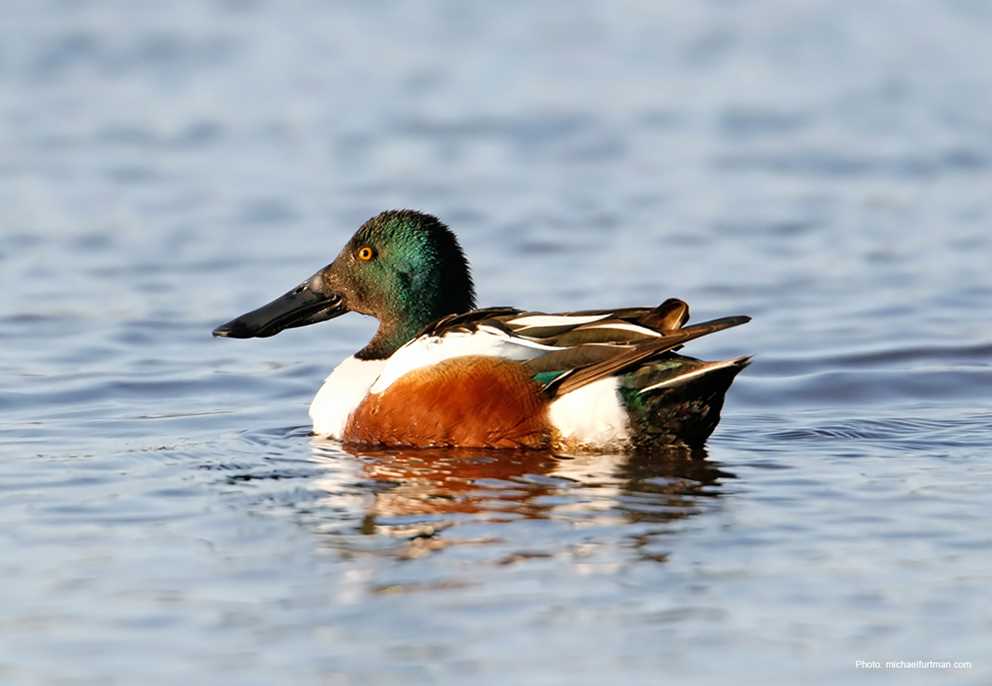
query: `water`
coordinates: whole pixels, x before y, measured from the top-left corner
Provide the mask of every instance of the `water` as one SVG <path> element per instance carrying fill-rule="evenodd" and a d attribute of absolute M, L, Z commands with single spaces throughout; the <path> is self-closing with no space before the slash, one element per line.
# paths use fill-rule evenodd
<path fill-rule="evenodd" d="M 992 676 L 990 445 L 992 197 L 992 13 L 983 2 L 771 3 L 521 3 L 31 2 L 6 2 L 0 24 L 0 634 L 0 680 L 5 684 L 661 683 L 988 683 Z M 211 328 L 281 293 L 329 261 L 356 225 L 381 209 L 406 206 L 436 212 L 454 227 L 473 261 L 481 303 L 565 310 L 687 299 L 697 319 L 747 312 L 753 323 L 692 346 L 705 356 L 755 354 L 755 363 L 737 380 L 705 455 L 563 457 L 543 454 L 359 453 L 309 437 L 306 405 L 330 367 L 368 340 L 374 324 L 356 315 L 260 341 L 212 340 Z M 971 669 L 867 671 L 855 660 L 970 660 Z"/>

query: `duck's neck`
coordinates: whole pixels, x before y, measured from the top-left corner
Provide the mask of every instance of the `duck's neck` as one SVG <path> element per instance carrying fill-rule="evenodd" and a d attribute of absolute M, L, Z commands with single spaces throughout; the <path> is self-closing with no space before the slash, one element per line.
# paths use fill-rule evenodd
<path fill-rule="evenodd" d="M 409 322 L 400 323 L 392 320 L 380 320 L 379 328 L 374 336 L 364 348 L 355 354 L 356 358 L 363 360 L 381 360 L 389 357 L 404 344 L 409 341 L 432 320 L 428 320 L 421 325 L 417 325 Z"/>
<path fill-rule="evenodd" d="M 413 339 L 429 324 L 449 314 L 462 313 L 474 309 L 474 296 L 470 293 L 462 297 L 448 297 L 440 299 L 433 304 L 408 307 L 401 313 L 392 312 L 377 316 L 380 323 L 376 333 L 369 343 L 354 356 L 362 360 L 376 360 L 388 358 L 406 343 Z"/>

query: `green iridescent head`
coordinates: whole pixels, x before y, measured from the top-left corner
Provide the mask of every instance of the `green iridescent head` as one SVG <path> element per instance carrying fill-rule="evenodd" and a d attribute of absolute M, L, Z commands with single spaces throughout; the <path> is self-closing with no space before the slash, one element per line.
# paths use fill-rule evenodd
<path fill-rule="evenodd" d="M 453 232 L 434 216 L 413 210 L 389 210 L 371 218 L 360 227 L 332 263 L 282 297 L 215 330 L 214 335 L 244 338 L 270 336 L 284 329 L 319 322 L 353 310 L 379 319 L 380 327 L 374 338 L 357 356 L 363 359 L 381 359 L 389 356 L 431 322 L 448 314 L 468 311 L 475 306 L 474 288 L 467 260 Z"/>

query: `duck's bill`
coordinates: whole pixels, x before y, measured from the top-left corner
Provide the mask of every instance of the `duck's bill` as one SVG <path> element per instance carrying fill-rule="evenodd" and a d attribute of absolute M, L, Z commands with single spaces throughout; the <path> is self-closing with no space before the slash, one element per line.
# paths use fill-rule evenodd
<path fill-rule="evenodd" d="M 220 326 L 213 330 L 213 336 L 237 338 L 270 337 L 286 329 L 305 326 L 338 317 L 348 311 L 340 294 L 321 292 L 316 285 L 320 280 L 311 279 L 269 303 Z"/>

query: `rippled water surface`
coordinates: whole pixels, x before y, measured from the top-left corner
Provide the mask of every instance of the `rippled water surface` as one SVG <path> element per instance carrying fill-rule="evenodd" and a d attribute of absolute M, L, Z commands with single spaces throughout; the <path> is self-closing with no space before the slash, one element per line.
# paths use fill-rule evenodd
<path fill-rule="evenodd" d="M 0 20 L 0 682 L 6 684 L 325 684 L 990 683 L 992 634 L 992 460 L 992 276 L 992 13 L 984 2 L 596 3 L 60 2 L 11 1 Z M 652 304 L 674 295 L 693 303 L 695 319 L 747 312 L 754 322 L 692 346 L 699 355 L 756 355 L 730 392 L 722 423 L 703 452 L 640 457 L 461 452 L 356 452 L 310 437 L 306 405 L 330 367 L 367 341 L 374 324 L 356 315 L 254 342 L 210 339 L 212 327 L 277 295 L 328 262 L 360 221 L 390 206 L 431 210 L 453 225 L 473 262 L 481 303 L 560 309 Z M 867 671 L 856 660 L 969 660 L 971 669 Z"/>

